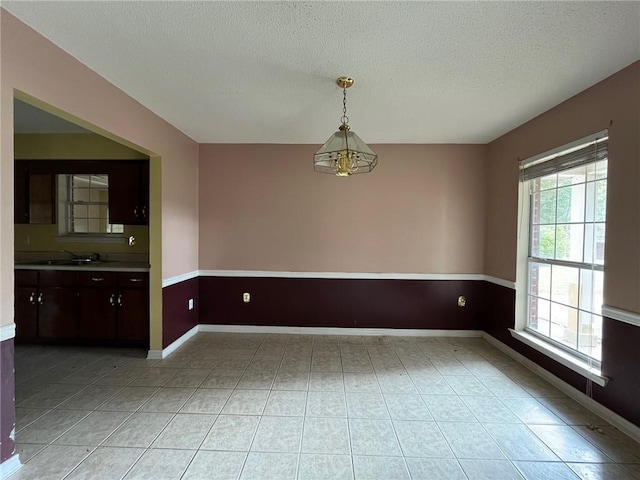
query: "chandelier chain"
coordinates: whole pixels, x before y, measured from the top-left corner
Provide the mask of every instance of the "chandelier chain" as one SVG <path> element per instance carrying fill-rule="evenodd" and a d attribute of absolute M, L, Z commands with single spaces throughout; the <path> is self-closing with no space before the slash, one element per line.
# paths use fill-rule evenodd
<path fill-rule="evenodd" d="M 349 119 L 346 114 L 347 109 L 346 104 L 346 97 L 347 91 L 346 93 L 346 88 L 343 87 L 343 115 L 341 118 L 341 122 L 346 125 L 349 121 Z"/>

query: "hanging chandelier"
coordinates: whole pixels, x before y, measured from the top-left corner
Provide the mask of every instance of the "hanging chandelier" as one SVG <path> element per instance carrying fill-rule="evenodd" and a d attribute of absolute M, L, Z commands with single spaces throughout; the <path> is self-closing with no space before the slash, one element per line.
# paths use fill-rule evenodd
<path fill-rule="evenodd" d="M 338 78 L 336 82 L 343 90 L 343 113 L 338 131 L 334 133 L 314 156 L 314 172 L 327 173 L 342 177 L 346 177 L 354 174 L 371 172 L 377 164 L 378 157 L 348 126 L 349 119 L 346 114 L 346 90 L 354 84 L 354 78 L 343 76 Z"/>

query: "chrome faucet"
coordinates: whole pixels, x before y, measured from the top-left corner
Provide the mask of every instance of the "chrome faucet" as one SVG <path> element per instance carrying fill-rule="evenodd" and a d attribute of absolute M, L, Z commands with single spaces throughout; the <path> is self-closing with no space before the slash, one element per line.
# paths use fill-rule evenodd
<path fill-rule="evenodd" d="M 83 261 L 87 262 L 94 261 L 99 261 L 100 259 L 100 254 L 96 252 L 97 253 L 85 254 L 79 254 L 66 250 L 61 250 L 62 253 L 66 253 L 70 255 L 71 255 L 71 260 L 74 261 Z"/>

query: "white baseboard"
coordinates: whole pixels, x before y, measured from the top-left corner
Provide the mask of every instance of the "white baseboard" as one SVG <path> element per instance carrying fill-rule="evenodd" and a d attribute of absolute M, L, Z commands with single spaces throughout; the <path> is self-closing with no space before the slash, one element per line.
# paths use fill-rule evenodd
<path fill-rule="evenodd" d="M 149 350 L 148 352 L 147 359 L 156 360 L 165 358 L 175 351 L 192 337 L 199 331 L 199 326 L 197 325 L 195 326 L 165 348 L 161 350 Z"/>
<path fill-rule="evenodd" d="M 573 387 L 537 364 L 489 334 L 484 331 L 483 338 L 491 344 L 530 370 L 535 373 L 586 408 L 602 418 L 636 441 L 640 443 L 640 428 L 614 412 Z"/>
<path fill-rule="evenodd" d="M 432 337 L 482 337 L 484 331 L 476 330 L 423 330 L 419 329 L 353 328 L 323 327 L 300 327 L 276 326 L 231 325 L 201 324 L 195 326 L 167 347 L 161 350 L 148 350 L 147 359 L 154 360 L 162 359 L 167 357 L 185 343 L 198 332 L 239 333 L 262 333 L 291 334 L 320 335 L 345 335 L 378 336 L 409 336 Z"/>
<path fill-rule="evenodd" d="M 15 337 L 15 323 L 9 323 L 11 324 L 4 325 L 0 327 L 0 341 L 4 341 Z"/>
<path fill-rule="evenodd" d="M 431 337 L 435 336 L 444 337 L 481 337 L 483 332 L 478 330 L 450 330 L 406 329 L 376 328 L 351 328 L 329 327 L 309 327 L 275 326 L 235 325 L 199 324 L 199 332 L 242 333 L 265 333 L 288 334 L 321 335 L 386 336 L 412 336 Z"/>
<path fill-rule="evenodd" d="M 19 454 L 15 454 L 0 464 L 0 479 L 4 480 L 21 468 L 22 464 L 19 459 Z"/>

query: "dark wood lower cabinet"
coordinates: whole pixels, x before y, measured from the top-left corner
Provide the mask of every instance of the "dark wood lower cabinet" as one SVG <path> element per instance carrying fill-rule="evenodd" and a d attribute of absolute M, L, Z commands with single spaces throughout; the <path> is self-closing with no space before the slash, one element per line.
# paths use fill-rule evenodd
<path fill-rule="evenodd" d="M 38 336 L 54 339 L 67 339 L 71 340 L 77 338 L 77 291 L 73 288 L 47 288 L 40 288 L 38 295 Z"/>
<path fill-rule="evenodd" d="M 111 290 L 107 289 L 85 288 L 80 288 L 78 292 L 79 302 L 78 331 L 80 340 L 116 340 L 116 318 L 115 293 Z"/>
<path fill-rule="evenodd" d="M 16 337 L 26 339 L 33 339 L 38 337 L 38 317 L 37 290 L 37 286 L 28 286 L 26 287 L 16 287 L 15 292 L 15 309 Z"/>
<path fill-rule="evenodd" d="M 117 300 L 118 304 L 117 329 L 118 340 L 125 342 L 135 342 L 148 341 L 149 334 L 148 294 L 146 289 L 124 289 L 119 292 Z"/>
<path fill-rule="evenodd" d="M 16 339 L 28 341 L 57 341 L 67 343 L 118 345 L 149 345 L 149 298 L 147 273 L 113 272 L 94 272 L 82 271 L 77 275 L 66 272 L 46 270 L 37 274 L 32 270 L 28 276 L 16 270 L 15 309 Z M 51 286 L 60 283 L 64 286 Z"/>

